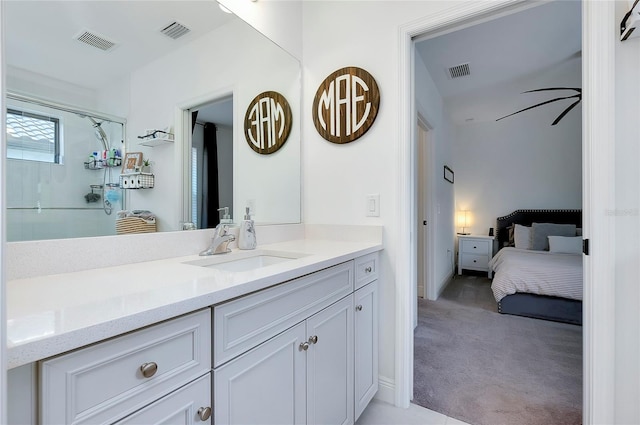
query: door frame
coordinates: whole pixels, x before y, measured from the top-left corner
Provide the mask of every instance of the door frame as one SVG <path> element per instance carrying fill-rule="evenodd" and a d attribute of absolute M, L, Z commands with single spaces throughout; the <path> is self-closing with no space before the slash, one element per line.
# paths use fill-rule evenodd
<path fill-rule="evenodd" d="M 236 91 L 235 86 L 228 86 L 206 94 L 178 103 L 174 110 L 174 132 L 177 140 L 182 140 L 182 144 L 180 154 L 175 157 L 175 167 L 176 171 L 175 178 L 183 183 L 178 188 L 180 204 L 179 213 L 180 221 L 187 222 L 191 222 L 191 146 L 192 148 L 191 110 L 195 109 L 228 97 L 234 98 Z M 233 105 L 234 124 L 235 124 L 236 108 L 236 101 Z M 233 150 L 234 159 L 236 156 L 236 147 L 234 143 Z M 234 174 L 236 169 L 234 165 Z"/>
<path fill-rule="evenodd" d="M 582 8 L 583 81 L 582 120 L 583 189 L 583 236 L 592 240 L 590 256 L 584 256 L 583 347 L 583 423 L 614 423 L 615 372 L 614 363 L 615 326 L 614 293 L 608 285 L 598 284 L 609 281 L 614 272 L 614 221 L 605 215 L 604 206 L 615 205 L 615 144 L 609 142 L 615 135 L 615 45 L 616 23 L 615 2 L 583 1 Z M 414 162 L 411 157 L 414 148 L 416 115 L 413 89 L 414 37 L 460 25 L 531 3 L 523 1 L 498 0 L 494 2 L 466 2 L 399 27 L 399 87 L 398 120 L 399 124 L 398 169 L 403 170 L 398 177 L 399 234 L 408 235 L 398 243 L 396 271 L 395 396 L 395 406 L 407 408 L 413 396 L 413 302 L 411 298 L 416 282 L 416 246 L 415 199 Z"/>

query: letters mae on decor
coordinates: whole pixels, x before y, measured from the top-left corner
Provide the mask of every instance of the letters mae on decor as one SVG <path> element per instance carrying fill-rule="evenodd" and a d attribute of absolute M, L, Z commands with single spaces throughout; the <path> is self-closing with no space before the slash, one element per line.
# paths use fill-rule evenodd
<path fill-rule="evenodd" d="M 356 67 L 344 67 L 330 74 L 320 85 L 315 95 L 313 105 L 313 122 L 319 134 L 325 139 L 332 143 L 341 144 L 352 142 L 366 133 L 373 124 L 378 112 L 380 100 L 379 88 L 374 78 L 366 70 Z"/>
<path fill-rule="evenodd" d="M 252 100 L 247 109 L 244 122 L 244 131 L 247 142 L 252 149 L 257 153 L 265 155 L 274 153 L 282 147 L 290 134 L 292 122 L 292 113 L 289 103 L 283 95 L 274 91 L 266 91 L 258 95 Z"/>

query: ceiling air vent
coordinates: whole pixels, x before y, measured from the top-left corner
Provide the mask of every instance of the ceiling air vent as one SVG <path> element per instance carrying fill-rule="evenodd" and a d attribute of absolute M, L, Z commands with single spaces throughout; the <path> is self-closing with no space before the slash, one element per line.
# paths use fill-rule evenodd
<path fill-rule="evenodd" d="M 74 37 L 74 38 L 79 41 L 86 44 L 104 51 L 107 51 L 113 48 L 117 44 L 103 37 L 89 31 L 84 30 Z"/>
<path fill-rule="evenodd" d="M 469 65 L 468 63 L 464 63 L 459 65 L 448 68 L 448 76 L 451 80 L 452 79 L 458 78 L 471 75 L 470 74 L 470 70 Z"/>
<path fill-rule="evenodd" d="M 173 39 L 177 39 L 182 36 L 191 31 L 190 29 L 183 25 L 177 22 L 174 22 L 162 29 L 160 32 Z"/>

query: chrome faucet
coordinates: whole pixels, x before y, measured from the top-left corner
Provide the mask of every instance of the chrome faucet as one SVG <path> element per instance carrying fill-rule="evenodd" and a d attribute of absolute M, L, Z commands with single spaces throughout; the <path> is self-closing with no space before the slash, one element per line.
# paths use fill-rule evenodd
<path fill-rule="evenodd" d="M 200 256 L 206 256 L 226 253 L 231 251 L 231 249 L 227 247 L 230 242 L 235 241 L 235 235 L 228 233 L 228 226 L 225 224 L 218 224 L 215 229 L 214 236 L 213 236 L 211 245 L 205 250 L 199 253 Z"/>

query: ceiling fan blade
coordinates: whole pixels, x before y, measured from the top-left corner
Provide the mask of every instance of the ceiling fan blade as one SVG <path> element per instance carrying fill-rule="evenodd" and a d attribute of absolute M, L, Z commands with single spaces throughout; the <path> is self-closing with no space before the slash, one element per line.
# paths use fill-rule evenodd
<path fill-rule="evenodd" d="M 566 109 L 556 118 L 552 124 L 552 126 L 555 125 L 582 100 L 580 98 L 576 101 Z"/>
<path fill-rule="evenodd" d="M 573 90 L 579 92 L 577 93 L 581 93 L 581 88 L 563 87 L 553 87 L 549 88 L 544 88 L 531 90 L 523 92 L 524 93 L 528 93 L 544 91 L 566 90 Z"/>
<path fill-rule="evenodd" d="M 574 98 L 578 97 L 579 98 L 578 103 L 581 99 L 581 94 L 576 94 L 578 95 L 575 95 L 564 97 L 557 98 L 540 103 L 523 109 L 503 117 L 496 119 L 496 121 L 502 120 L 503 119 L 514 115 L 534 108 L 554 102 L 562 100 Z"/>

